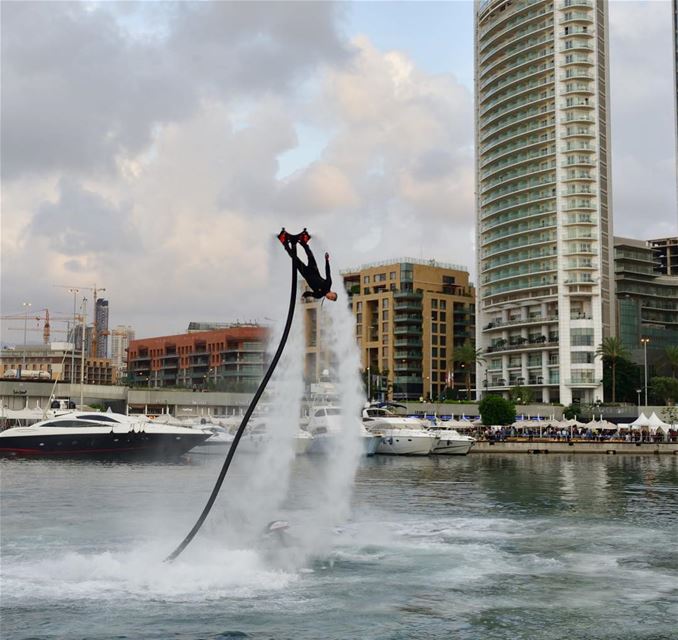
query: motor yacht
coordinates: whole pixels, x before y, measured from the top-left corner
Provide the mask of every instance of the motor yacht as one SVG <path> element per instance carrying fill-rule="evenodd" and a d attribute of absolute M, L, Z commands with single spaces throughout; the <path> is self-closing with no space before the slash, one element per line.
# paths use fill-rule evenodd
<path fill-rule="evenodd" d="M 438 436 L 439 441 L 432 451 L 433 454 L 462 455 L 466 455 L 471 449 L 476 442 L 475 438 L 461 434 L 454 429 L 448 429 L 441 425 L 430 428 L 433 433 Z"/>
<path fill-rule="evenodd" d="M 156 424 L 145 416 L 130 416 L 109 412 L 104 413 L 75 411 L 55 416 L 28 426 L 14 427 L 0 432 L 0 456 L 68 457 L 169 458 L 182 455 L 209 438 L 210 432 L 165 424 Z"/>
<path fill-rule="evenodd" d="M 345 421 L 338 406 L 332 405 L 316 406 L 312 411 L 306 429 L 313 437 L 308 453 L 315 454 L 329 454 L 339 446 L 338 439 L 344 437 L 351 437 L 344 433 Z M 358 418 L 354 418 L 356 431 L 359 435 L 363 453 L 368 456 L 374 455 L 381 440 L 381 434 L 369 432 Z"/>
<path fill-rule="evenodd" d="M 237 451 L 244 453 L 258 453 L 268 446 L 272 438 L 264 422 L 256 421 L 252 424 L 248 425 L 239 442 Z M 312 435 L 300 429 L 298 429 L 294 436 L 294 450 L 296 455 L 301 455 L 307 453 L 313 439 Z"/>
<path fill-rule="evenodd" d="M 427 429 L 427 424 L 419 419 L 398 415 L 386 407 L 402 405 L 383 405 L 371 405 L 363 409 L 363 422 L 367 430 L 374 434 L 378 433 L 382 436 L 376 452 L 380 454 L 403 455 L 429 455 L 439 441 L 439 437 Z"/>

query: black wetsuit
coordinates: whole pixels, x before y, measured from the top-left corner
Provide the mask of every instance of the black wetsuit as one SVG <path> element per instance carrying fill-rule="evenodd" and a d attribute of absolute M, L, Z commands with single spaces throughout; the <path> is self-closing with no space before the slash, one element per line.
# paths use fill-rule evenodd
<path fill-rule="evenodd" d="M 303 246 L 307 256 L 308 264 L 306 264 L 296 255 L 296 243 L 293 244 L 289 241 L 284 244 L 286 250 L 293 260 L 298 270 L 312 291 L 303 292 L 302 297 L 323 298 L 331 289 L 332 282 L 330 270 L 329 259 L 326 254 L 325 265 L 325 279 L 320 275 L 316 261 L 312 252 L 306 244 L 298 243 Z"/>

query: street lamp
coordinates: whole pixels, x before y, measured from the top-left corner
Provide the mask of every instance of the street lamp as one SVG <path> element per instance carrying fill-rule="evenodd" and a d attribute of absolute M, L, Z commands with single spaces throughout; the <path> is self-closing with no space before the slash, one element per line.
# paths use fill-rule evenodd
<path fill-rule="evenodd" d="M 641 400 L 640 396 L 641 396 L 642 389 L 637 389 L 636 392 L 638 397 L 637 401 L 638 409 L 638 415 L 640 415 L 640 406 Z"/>
<path fill-rule="evenodd" d="M 644 382 L 645 398 L 644 396 L 645 405 L 646 410 L 648 406 L 648 376 L 647 353 L 647 345 L 650 341 L 649 338 L 641 338 L 641 344 L 643 344 L 644 354 Z"/>
<path fill-rule="evenodd" d="M 31 306 L 31 302 L 22 302 L 22 306 L 24 307 L 24 332 L 23 349 L 22 368 L 22 372 L 26 367 L 26 357 L 27 335 L 27 320 L 29 311 Z"/>

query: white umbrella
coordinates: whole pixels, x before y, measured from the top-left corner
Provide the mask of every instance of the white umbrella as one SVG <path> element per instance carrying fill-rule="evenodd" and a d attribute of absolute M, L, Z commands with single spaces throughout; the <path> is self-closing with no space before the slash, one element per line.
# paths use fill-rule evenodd
<path fill-rule="evenodd" d="M 641 429 L 649 426 L 649 420 L 642 411 L 640 415 L 634 422 L 630 423 L 629 427 L 633 429 Z"/>

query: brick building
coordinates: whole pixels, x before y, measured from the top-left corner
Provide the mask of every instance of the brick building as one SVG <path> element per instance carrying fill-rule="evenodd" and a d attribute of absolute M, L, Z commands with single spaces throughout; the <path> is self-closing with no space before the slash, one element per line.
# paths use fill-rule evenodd
<path fill-rule="evenodd" d="M 265 349 L 268 333 L 267 328 L 257 325 L 233 325 L 222 329 L 134 340 L 130 341 L 128 349 L 128 376 L 130 385 L 238 391 L 253 391 L 263 376 L 266 364 Z"/>

